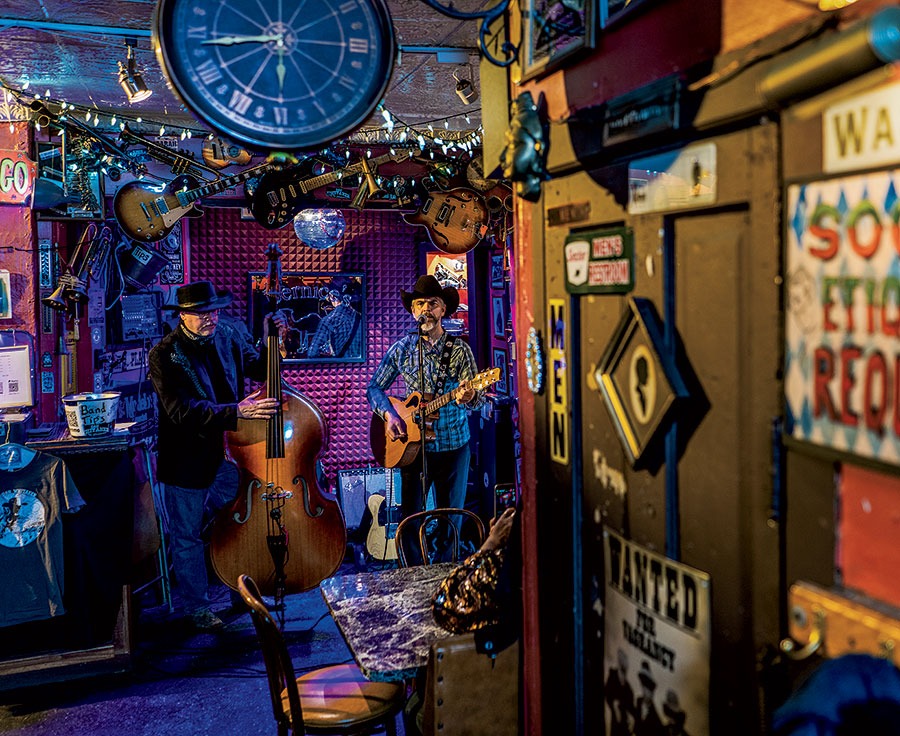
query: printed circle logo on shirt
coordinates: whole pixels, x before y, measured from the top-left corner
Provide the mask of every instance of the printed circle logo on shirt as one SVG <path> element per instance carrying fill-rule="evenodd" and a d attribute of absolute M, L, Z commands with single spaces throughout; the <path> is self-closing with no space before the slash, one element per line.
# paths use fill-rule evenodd
<path fill-rule="evenodd" d="M 9 548 L 25 547 L 36 539 L 44 530 L 46 526 L 46 509 L 44 504 L 33 491 L 26 489 L 12 489 L 0 492 L 0 545 Z"/>

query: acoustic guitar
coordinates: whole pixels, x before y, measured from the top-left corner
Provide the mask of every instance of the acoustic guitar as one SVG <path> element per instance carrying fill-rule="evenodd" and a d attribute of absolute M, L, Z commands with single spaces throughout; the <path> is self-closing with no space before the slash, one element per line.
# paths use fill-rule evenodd
<path fill-rule="evenodd" d="M 388 162 L 399 162 L 410 158 L 410 151 L 399 151 L 367 159 L 343 168 L 303 178 L 296 168 L 286 169 L 276 173 L 269 173 L 262 177 L 256 186 L 250 208 L 251 213 L 256 221 L 265 229 L 278 229 L 290 223 L 298 212 L 309 203 L 308 195 L 317 189 L 340 180 L 349 174 L 363 173 L 366 166 L 372 172 L 376 171 L 378 166 Z"/>
<path fill-rule="evenodd" d="M 249 179 L 277 167 L 274 163 L 265 163 L 227 178 L 209 182 L 199 186 L 196 178 L 186 174 L 178 177 L 163 188 L 144 182 L 132 181 L 121 187 L 116 194 L 113 205 L 115 218 L 124 232 L 132 239 L 148 242 L 158 241 L 166 237 L 182 217 L 200 217 L 204 212 L 194 204 L 200 198 L 221 192 Z"/>
<path fill-rule="evenodd" d="M 393 488 L 394 470 L 387 472 L 385 495 L 374 493 L 368 498 L 367 505 L 372 517 L 372 521 L 366 538 L 366 548 L 373 559 L 384 561 L 397 559 L 398 555 L 395 536 L 398 522 L 392 518 L 399 512 L 395 508 Z"/>
<path fill-rule="evenodd" d="M 464 188 L 457 188 L 447 191 L 430 191 L 418 211 L 402 217 L 407 223 L 425 227 L 428 231 L 432 243 L 441 251 L 452 254 L 464 254 L 476 246 L 488 231 L 490 213 L 484 198 L 477 192 Z"/>
<path fill-rule="evenodd" d="M 419 451 L 421 438 L 421 430 L 418 419 L 424 414 L 425 420 L 425 438 L 429 440 L 433 424 L 440 409 L 470 389 L 481 390 L 498 382 L 501 377 L 501 369 L 496 367 L 481 372 L 456 388 L 436 398 L 423 402 L 423 395 L 417 391 L 404 398 L 388 397 L 393 408 L 407 426 L 407 438 L 393 439 L 388 435 L 387 424 L 377 413 L 373 413 L 370 423 L 370 447 L 377 462 L 385 468 L 403 467 L 412 463 Z"/>

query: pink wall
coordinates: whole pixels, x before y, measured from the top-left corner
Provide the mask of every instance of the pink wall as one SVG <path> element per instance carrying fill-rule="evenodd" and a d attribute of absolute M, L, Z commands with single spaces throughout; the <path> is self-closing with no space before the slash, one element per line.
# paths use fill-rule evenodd
<path fill-rule="evenodd" d="M 252 220 L 242 220 L 238 208 L 207 207 L 204 216 L 190 221 L 190 280 L 208 279 L 236 295 L 231 313 L 245 320 L 247 312 L 248 271 L 266 271 L 265 247 L 276 242 L 283 251 L 282 271 L 362 271 L 366 276 L 367 358 L 366 363 L 308 364 L 286 366 L 285 379 L 317 404 L 326 418 L 331 439 L 322 457 L 324 471 L 335 482 L 339 470 L 373 465 L 368 436 L 370 414 L 365 397 L 365 387 L 387 348 L 409 328 L 409 316 L 402 306 L 399 290 L 411 288 L 418 273 L 417 242 L 421 239 L 420 228 L 405 224 L 397 211 L 344 210 L 347 226 L 344 240 L 332 249 L 315 250 L 301 243 L 290 226 L 277 230 L 265 230 Z"/>

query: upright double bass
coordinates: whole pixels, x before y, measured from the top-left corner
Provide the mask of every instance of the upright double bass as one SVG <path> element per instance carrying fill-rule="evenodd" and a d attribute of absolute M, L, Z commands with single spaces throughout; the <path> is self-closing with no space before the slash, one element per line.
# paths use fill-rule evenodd
<path fill-rule="evenodd" d="M 216 518 L 211 537 L 210 552 L 213 569 L 224 583 L 235 590 L 239 574 L 248 574 L 257 582 L 262 593 L 277 597 L 313 588 L 336 571 L 343 559 L 346 547 L 346 527 L 337 500 L 320 489 L 315 464 L 327 441 L 327 428 L 323 415 L 312 401 L 283 381 L 277 329 L 271 324 L 267 342 L 267 382 L 252 395 L 256 398 L 270 397 L 279 399 L 279 411 L 267 421 L 238 419 L 238 428 L 225 436 L 227 452 L 240 468 L 239 492 L 233 503 L 223 509 Z M 275 243 L 268 245 L 267 256 L 269 260 L 267 291 L 273 307 L 280 287 L 280 250 Z"/>

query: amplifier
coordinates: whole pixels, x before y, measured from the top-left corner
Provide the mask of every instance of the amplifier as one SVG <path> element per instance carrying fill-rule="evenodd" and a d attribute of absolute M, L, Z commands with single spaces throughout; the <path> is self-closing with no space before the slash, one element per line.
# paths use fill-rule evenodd
<path fill-rule="evenodd" d="M 337 496 L 343 512 L 346 525 L 349 530 L 359 529 L 366 509 L 369 497 L 375 494 L 385 495 L 387 484 L 388 475 L 393 473 L 393 500 L 395 506 L 399 506 L 401 498 L 400 491 L 400 473 L 398 469 L 388 469 L 377 466 L 343 470 L 339 471 L 338 476 Z"/>

